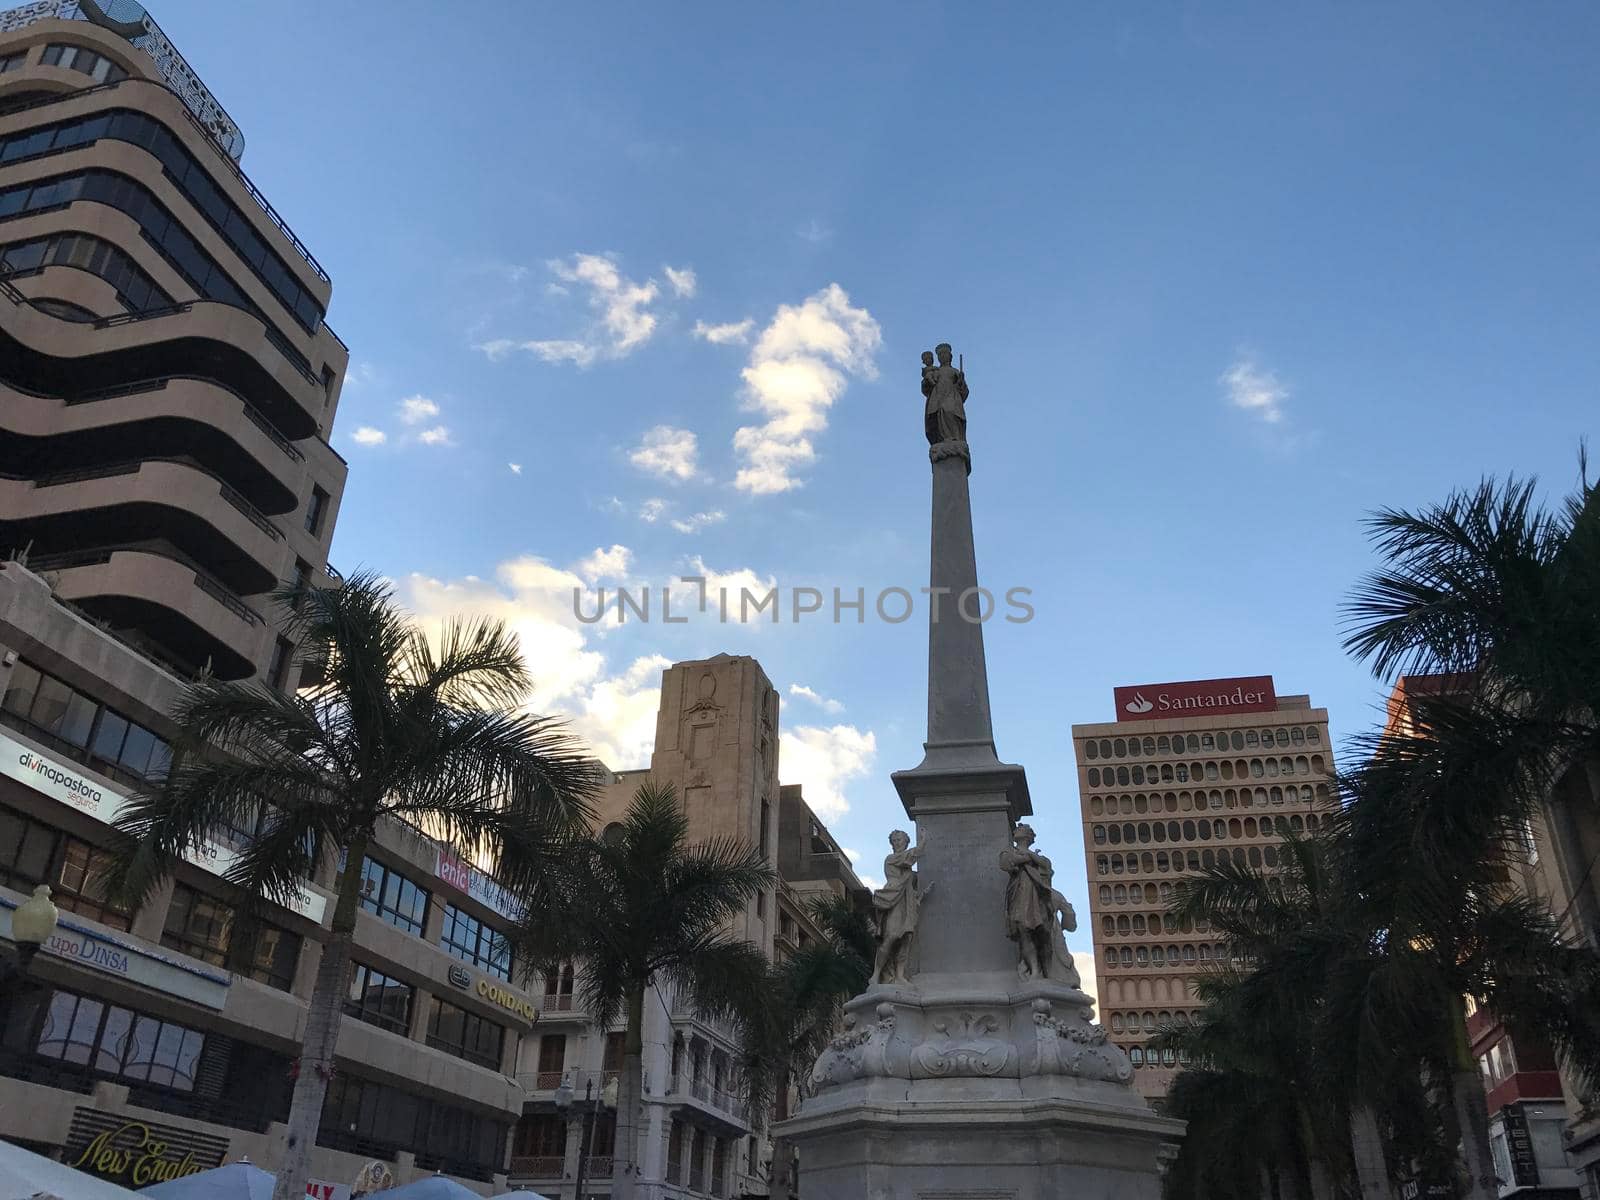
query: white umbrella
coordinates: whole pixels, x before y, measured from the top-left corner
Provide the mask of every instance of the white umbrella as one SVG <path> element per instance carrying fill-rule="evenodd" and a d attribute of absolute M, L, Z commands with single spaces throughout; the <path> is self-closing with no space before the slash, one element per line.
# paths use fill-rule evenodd
<path fill-rule="evenodd" d="M 548 1200 L 548 1198 L 530 1190 L 524 1189 L 518 1189 L 499 1194 L 488 1200 Z"/>
<path fill-rule="evenodd" d="M 397 1187 L 370 1194 L 367 1200 L 483 1200 L 479 1195 L 452 1179 L 438 1173 Z"/>
<path fill-rule="evenodd" d="M 32 1200 L 37 1196 L 58 1197 L 62 1200 L 130 1200 L 136 1193 L 7 1142 L 0 1141 L 0 1200 Z"/>
<path fill-rule="evenodd" d="M 274 1184 L 274 1175 L 246 1161 L 239 1161 L 154 1185 L 141 1191 L 139 1195 L 150 1200 L 270 1200 Z"/>

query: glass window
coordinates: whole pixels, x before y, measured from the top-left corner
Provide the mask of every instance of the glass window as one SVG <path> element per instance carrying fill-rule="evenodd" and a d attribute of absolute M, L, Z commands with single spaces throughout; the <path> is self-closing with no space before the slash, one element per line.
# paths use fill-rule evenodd
<path fill-rule="evenodd" d="M 183 884 L 177 884 L 174 890 L 160 944 L 217 966 L 227 966 L 230 929 L 234 914 L 230 907 Z"/>
<path fill-rule="evenodd" d="M 363 860 L 360 903 L 363 909 L 398 927 L 418 935 L 424 932 L 429 893 L 395 870 L 369 857 Z"/>
<path fill-rule="evenodd" d="M 427 1044 L 459 1057 L 496 1070 L 500 1065 L 504 1034 L 503 1027 L 481 1016 L 444 1001 L 437 996 L 429 995 Z"/>
<path fill-rule="evenodd" d="M 409 985 L 388 976 L 364 964 L 358 963 L 353 966 L 351 979 L 344 1007 L 345 1014 L 403 1035 L 407 1035 L 414 989 Z"/>
<path fill-rule="evenodd" d="M 59 908 L 85 916 L 117 929 L 126 930 L 131 929 L 131 912 L 111 902 L 105 881 L 112 857 L 108 852 L 72 837 L 63 836 L 62 861 L 51 898 Z"/>
<path fill-rule="evenodd" d="M 506 981 L 511 978 L 512 957 L 510 945 L 505 936 L 470 914 L 452 905 L 446 905 L 441 944 L 446 951 L 456 957 L 471 963 Z"/>

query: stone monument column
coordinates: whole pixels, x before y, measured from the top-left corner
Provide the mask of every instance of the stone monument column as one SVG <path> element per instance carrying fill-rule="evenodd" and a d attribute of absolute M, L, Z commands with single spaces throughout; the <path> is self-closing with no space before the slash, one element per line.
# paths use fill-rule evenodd
<path fill-rule="evenodd" d="M 1018 822 L 1033 811 L 1024 770 L 1000 761 L 994 747 L 981 620 L 993 607 L 979 590 L 969 489 L 971 453 L 966 437 L 967 382 L 947 343 L 923 356 L 922 386 L 932 483 L 929 607 L 928 731 L 922 763 L 891 778 L 918 833 L 915 848 L 897 834 L 885 870 L 886 887 L 874 896 L 884 946 L 875 983 L 846 1005 L 845 1028 L 819 1058 L 799 1111 L 783 1128 L 800 1152 L 802 1194 L 809 1200 L 1042 1200 L 1073 1196 L 1107 1200 L 1159 1200 L 1161 1154 L 1182 1135 L 1181 1123 L 1156 1116 L 1132 1087 L 1130 1062 L 1093 1021 L 1092 1000 L 1082 992 L 1063 939 L 1074 918 L 1054 882 L 1050 860 L 1032 848 L 1033 832 Z"/>

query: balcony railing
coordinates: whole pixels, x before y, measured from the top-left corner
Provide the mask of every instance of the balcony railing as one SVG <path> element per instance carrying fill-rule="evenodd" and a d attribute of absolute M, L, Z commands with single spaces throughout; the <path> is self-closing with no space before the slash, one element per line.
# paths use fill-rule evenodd
<path fill-rule="evenodd" d="M 587 1160 L 586 1173 L 590 1179 L 608 1179 L 612 1177 L 613 1171 L 613 1156 L 590 1156 Z"/>
<path fill-rule="evenodd" d="M 559 1088 L 565 1073 L 559 1069 L 555 1071 L 539 1071 L 535 1077 L 535 1089 L 539 1091 L 552 1091 Z"/>
<path fill-rule="evenodd" d="M 65 404 L 69 407 L 165 389 L 170 382 L 188 380 L 204 383 L 228 393 L 240 402 L 246 417 L 272 441 L 287 456 L 296 461 L 303 461 L 303 453 L 271 424 L 266 417 L 235 389 L 221 381 L 203 376 L 178 374 L 142 380 L 85 393 L 65 399 Z M 12 384 L 13 389 L 44 398 L 52 398 L 48 394 L 20 388 Z"/>
<path fill-rule="evenodd" d="M 561 994 L 547 993 L 542 996 L 541 1006 L 544 1010 L 552 1012 L 569 1012 L 580 1011 L 575 1002 L 575 996 L 571 994 Z"/>
<path fill-rule="evenodd" d="M 509 1175 L 514 1178 L 549 1179 L 558 1179 L 562 1177 L 564 1168 L 564 1157 L 559 1155 L 535 1156 L 521 1156 L 513 1155 L 510 1160 Z"/>

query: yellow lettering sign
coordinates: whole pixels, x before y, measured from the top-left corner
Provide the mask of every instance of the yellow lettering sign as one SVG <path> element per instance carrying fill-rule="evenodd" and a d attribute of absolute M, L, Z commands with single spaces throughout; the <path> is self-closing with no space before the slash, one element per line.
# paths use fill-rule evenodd
<path fill-rule="evenodd" d="M 485 979 L 479 979 L 476 992 L 483 998 L 521 1017 L 531 1023 L 535 1021 L 537 1014 L 531 1002 L 517 996 L 506 989 Z"/>
<path fill-rule="evenodd" d="M 178 1161 L 167 1157 L 167 1143 L 152 1138 L 149 1127 L 139 1122 L 129 1122 L 115 1129 L 100 1133 L 86 1146 L 74 1166 L 111 1178 L 128 1177 L 135 1188 L 198 1173 L 204 1169 L 189 1151 Z M 125 1145 L 116 1145 L 127 1134 L 131 1140 Z"/>

